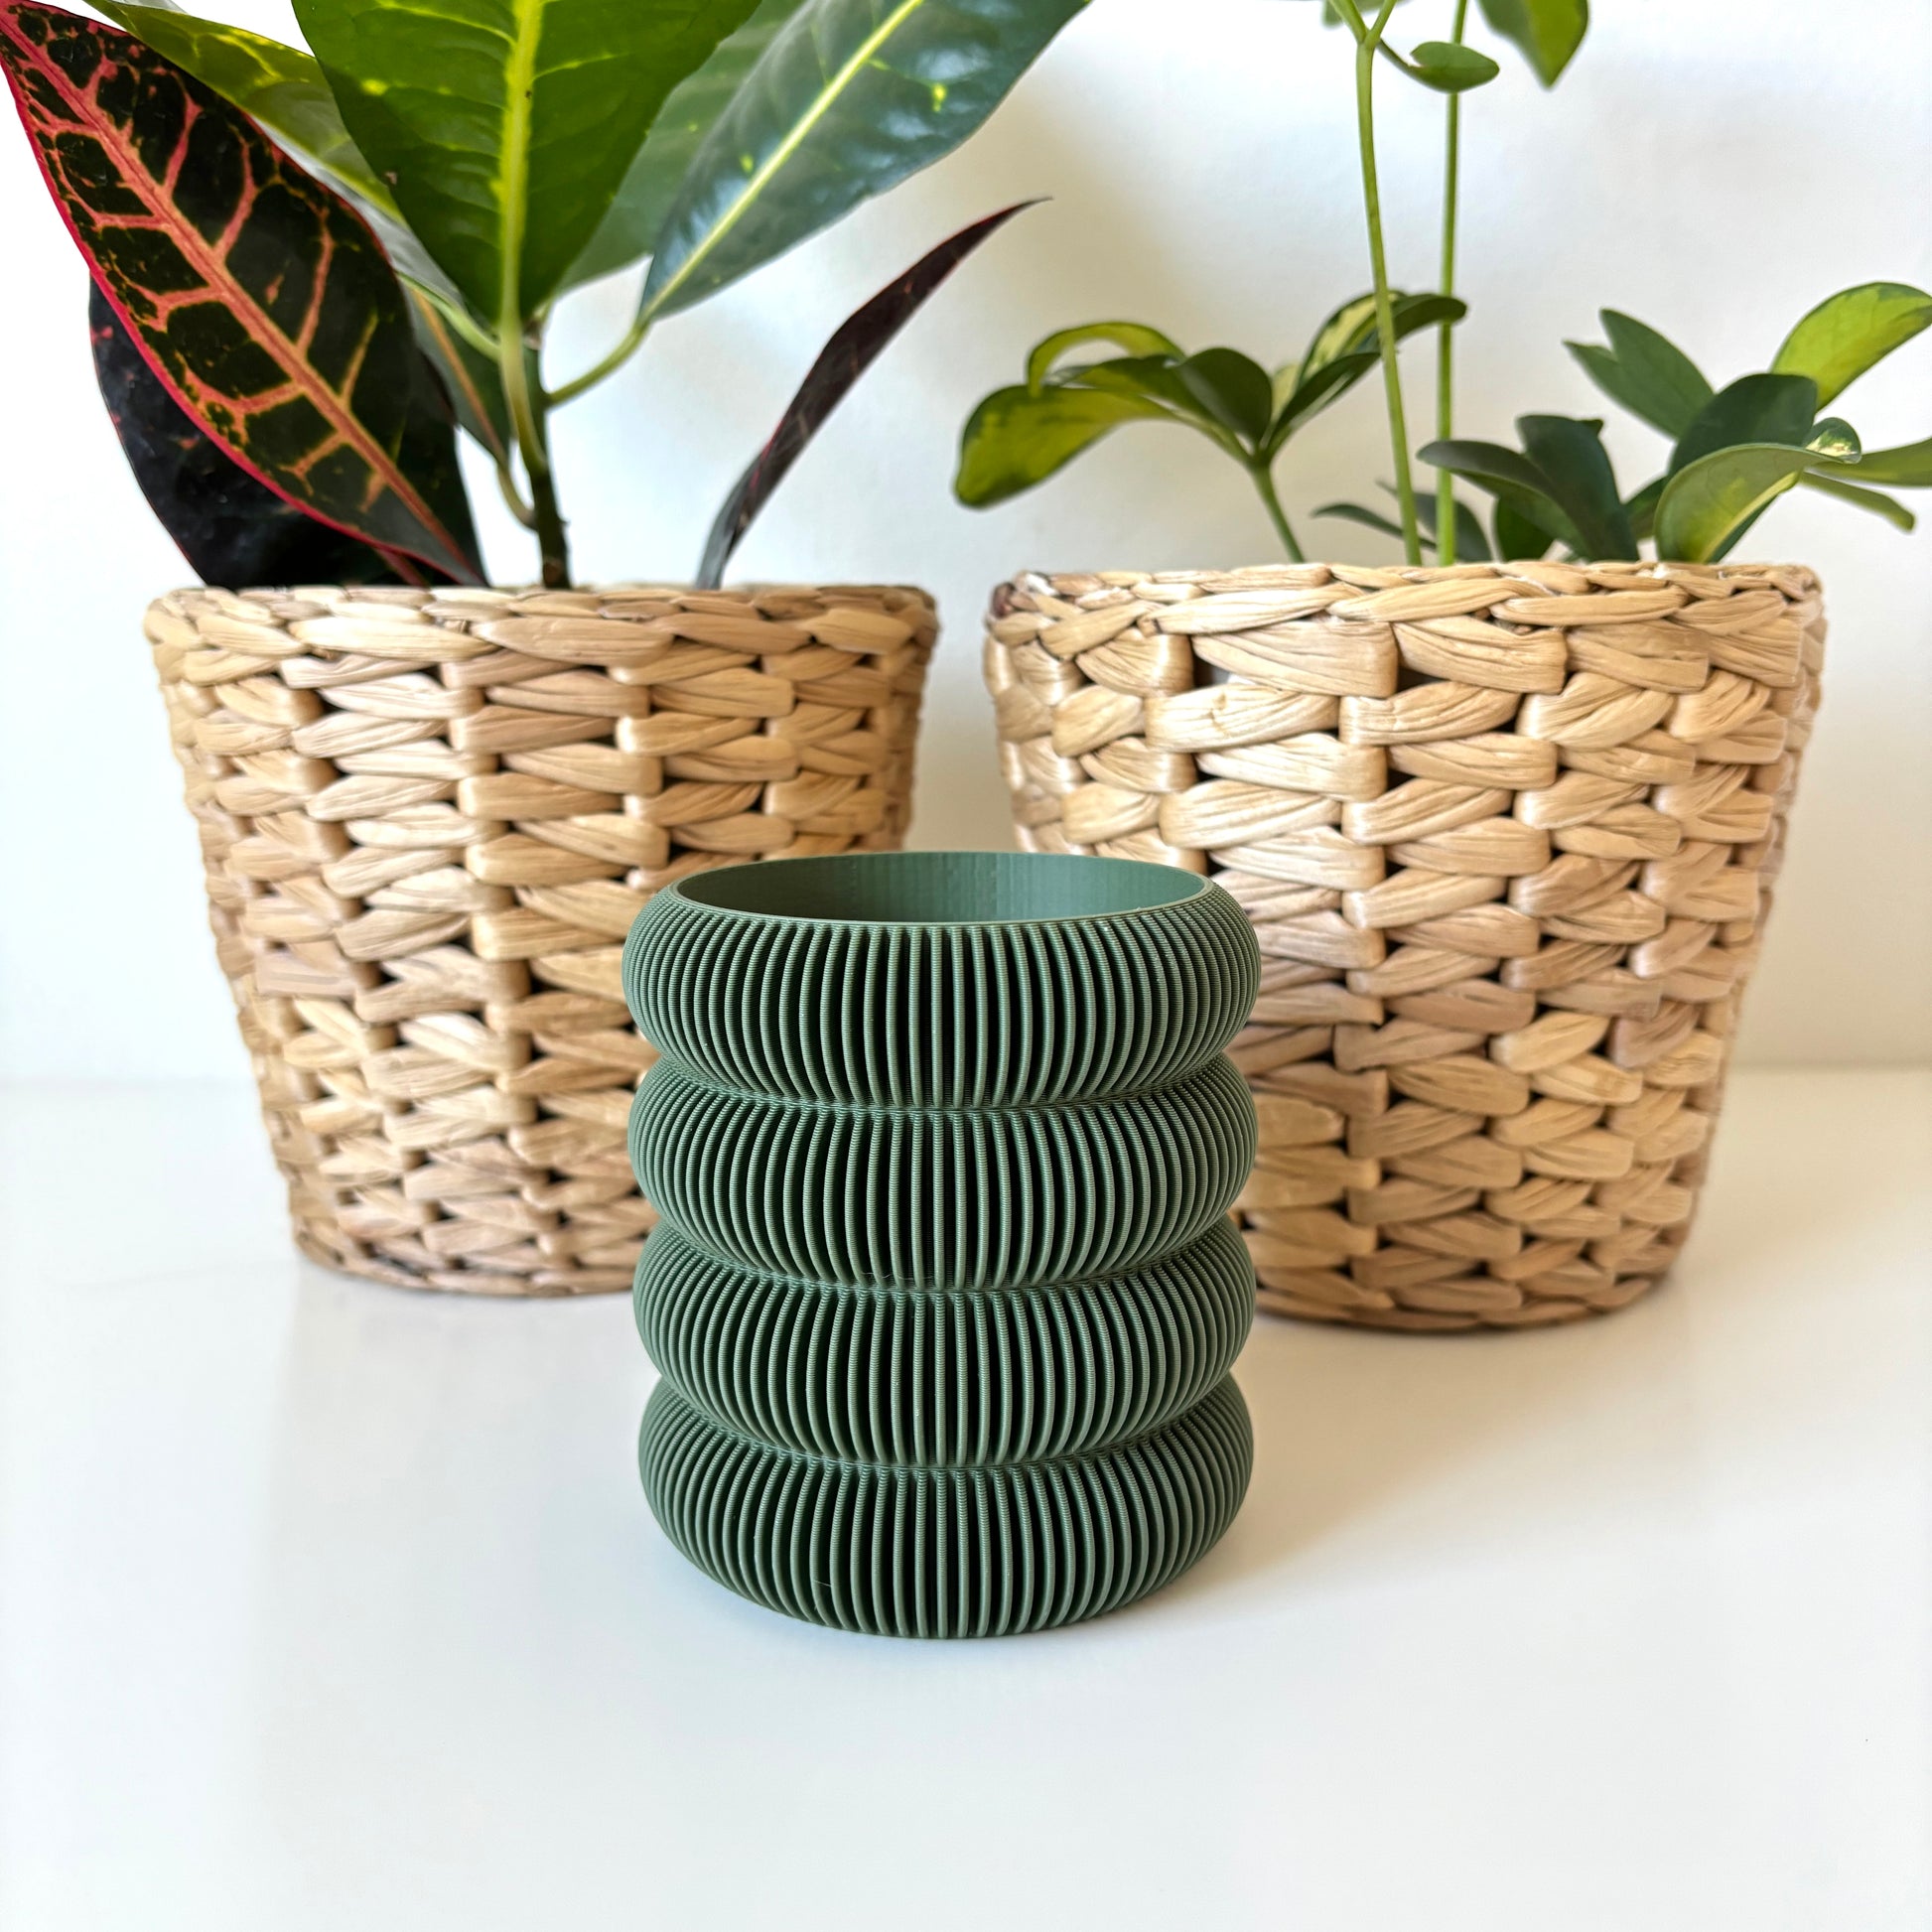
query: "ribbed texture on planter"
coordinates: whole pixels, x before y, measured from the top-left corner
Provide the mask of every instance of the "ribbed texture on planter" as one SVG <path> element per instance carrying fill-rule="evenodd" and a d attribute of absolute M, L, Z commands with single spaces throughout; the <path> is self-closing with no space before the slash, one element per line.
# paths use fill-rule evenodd
<path fill-rule="evenodd" d="M 1035 1629 L 1108 1610 L 1160 1586 L 1208 1547 L 1238 1507 L 1251 1456 L 1245 1411 L 1228 1372 L 1252 1319 L 1253 1268 L 1226 1214 L 1254 1157 L 1253 1103 L 1223 1051 L 1250 1005 L 1259 964 L 1245 922 L 1219 890 L 1147 865 L 974 854 L 808 861 L 685 881 L 654 898 L 631 930 L 622 973 L 634 1015 L 663 1052 L 632 1107 L 629 1139 L 639 1180 L 664 1217 L 636 1272 L 637 1324 L 664 1379 L 647 1410 L 639 1452 L 651 1507 L 682 1551 L 718 1580 L 772 1608 L 858 1631 L 942 1637 Z"/>
<path fill-rule="evenodd" d="M 1628 1304 L 1667 1270 L 1689 1233 L 1744 987 L 1757 956 L 1799 768 L 1818 700 L 1825 627 L 1818 580 L 1801 567 L 1532 563 L 1418 569 L 1312 565 L 1223 572 L 1025 575 L 995 592 L 986 661 L 1022 842 L 1035 850 L 1153 860 L 1215 878 L 1246 911 L 1266 960 L 1252 1022 L 1231 1047 L 1261 1109 L 1260 1156 L 1237 1204 L 1268 1308 L 1297 1315 L 1414 1329 L 1526 1325 L 1577 1318 Z"/>
<path fill-rule="evenodd" d="M 919 697 L 936 621 L 923 593 L 886 588 L 778 587 L 709 592 L 645 586 L 563 592 L 308 588 L 181 591 L 151 605 L 146 625 L 205 861 L 209 912 L 302 1251 L 327 1265 L 400 1286 L 501 1295 L 571 1295 L 628 1288 L 652 1210 L 632 1181 L 623 1135 L 633 1087 L 654 1053 L 627 1022 L 620 976 L 621 944 L 639 908 L 666 883 L 753 857 L 896 846 L 906 824 Z"/>

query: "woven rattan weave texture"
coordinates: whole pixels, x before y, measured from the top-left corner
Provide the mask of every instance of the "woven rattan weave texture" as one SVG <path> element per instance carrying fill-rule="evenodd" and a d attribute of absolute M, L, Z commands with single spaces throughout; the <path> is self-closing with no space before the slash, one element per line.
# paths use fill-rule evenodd
<path fill-rule="evenodd" d="M 1688 1234 L 1743 985 L 1754 962 L 1799 765 L 1817 703 L 1825 628 L 1817 579 L 1799 567 L 1532 564 L 1428 570 L 1308 566 L 1220 572 L 1024 576 L 995 593 L 985 656 L 1022 842 L 1032 849 L 1153 859 L 1215 876 L 1249 912 L 1265 959 L 1259 1000 L 1231 1054 L 1251 1083 L 1261 1115 L 1261 1160 L 1238 1205 L 1269 1310 L 1417 1330 L 1560 1321 L 1622 1306 L 1656 1282 Z"/>
<path fill-rule="evenodd" d="M 624 1142 L 632 1089 L 654 1055 L 628 1023 L 619 976 L 622 935 L 655 889 L 693 872 L 755 858 L 894 847 L 905 829 L 920 690 L 936 627 L 931 602 L 916 590 L 831 587 L 698 593 L 647 587 L 565 593 L 304 589 L 179 592 L 152 605 L 146 621 L 203 849 L 218 956 L 235 998 L 301 1248 L 326 1264 L 402 1286 L 520 1296 L 627 1289 L 651 1211 L 635 1190 Z"/>

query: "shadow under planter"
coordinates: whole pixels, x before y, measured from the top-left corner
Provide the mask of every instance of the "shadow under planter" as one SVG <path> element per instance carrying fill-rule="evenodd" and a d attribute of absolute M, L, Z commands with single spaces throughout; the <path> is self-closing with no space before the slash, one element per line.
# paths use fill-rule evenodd
<path fill-rule="evenodd" d="M 1209 883 L 1144 864 L 978 853 L 811 860 L 688 878 L 652 899 L 631 928 L 623 978 L 634 1019 L 662 1053 L 631 1110 L 630 1144 L 639 1181 L 662 1215 L 636 1273 L 638 1328 L 663 1377 L 644 1414 L 639 1460 L 652 1510 L 683 1553 L 718 1581 L 766 1606 L 843 1629 L 915 1636 L 999 1635 L 1099 1615 L 1160 1587 L 1212 1545 L 1239 1507 L 1252 1460 L 1248 1417 L 1229 1371 L 1252 1322 L 1253 1269 L 1227 1214 L 1254 1159 L 1254 1108 L 1223 1049 L 1248 1014 L 1259 960 L 1236 903 Z"/>
<path fill-rule="evenodd" d="M 1621 1308 L 1655 1283 L 1689 1234 L 1743 988 L 1756 957 L 1802 753 L 1816 712 L 1825 628 L 1818 580 L 1802 567 L 1523 563 L 1427 569 L 1311 565 L 1215 572 L 1026 574 L 995 592 L 986 659 L 1021 842 L 1038 852 L 1111 854 L 1213 875 L 1251 918 L 1265 960 L 1253 1022 L 1231 1048 L 1261 1110 L 1259 1165 L 1237 1203 L 1269 1311 L 1412 1330 L 1540 1324 Z"/>
<path fill-rule="evenodd" d="M 654 1054 L 629 1027 L 619 978 L 621 939 L 652 893 L 694 873 L 755 858 L 897 847 L 909 816 L 913 740 L 935 621 L 930 599 L 911 589 L 777 587 L 704 593 L 648 586 L 568 593 L 305 587 L 290 591 L 181 591 L 151 605 L 146 622 L 205 858 L 210 915 L 303 1252 L 330 1266 L 400 1286 L 503 1295 L 565 1295 L 627 1288 L 652 1211 L 635 1190 L 623 1140 L 632 1091 Z"/>

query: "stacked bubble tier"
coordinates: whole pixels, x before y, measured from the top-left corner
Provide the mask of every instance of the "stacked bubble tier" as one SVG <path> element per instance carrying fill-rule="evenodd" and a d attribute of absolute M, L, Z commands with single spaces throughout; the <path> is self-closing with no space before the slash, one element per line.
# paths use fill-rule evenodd
<path fill-rule="evenodd" d="M 659 1056 L 631 1108 L 628 1145 L 640 1186 L 661 1217 L 640 1258 L 633 1295 L 641 1339 L 662 1376 L 643 1417 L 639 1464 L 649 1505 L 675 1546 L 716 1581 L 766 1606 L 840 1629 L 908 1636 L 985 1636 L 1042 1629 L 1105 1613 L 1164 1586 L 1217 1541 L 1243 1499 L 1253 1454 L 1247 1412 L 1229 1372 L 1253 1318 L 1254 1271 L 1228 1211 L 1255 1159 L 1255 1110 L 1226 1049 L 1254 1003 L 1260 958 L 1237 902 L 1203 877 L 1117 859 L 966 853 L 821 857 L 702 871 L 658 892 L 632 925 L 622 961 L 625 999 Z"/>

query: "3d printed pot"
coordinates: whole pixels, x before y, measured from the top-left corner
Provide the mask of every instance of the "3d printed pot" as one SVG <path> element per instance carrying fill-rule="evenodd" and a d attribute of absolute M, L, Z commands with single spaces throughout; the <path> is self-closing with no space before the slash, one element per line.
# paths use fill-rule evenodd
<path fill-rule="evenodd" d="M 629 1145 L 639 1183 L 662 1217 L 636 1272 L 638 1329 L 663 1377 L 645 1412 L 639 1452 L 646 1496 L 676 1546 L 717 1581 L 769 1607 L 848 1630 L 922 1636 L 990 1635 L 1051 1627 L 1116 1608 L 1164 1585 L 1216 1541 L 1240 1505 L 1252 1460 L 1248 1416 L 1228 1371 L 1250 1327 L 1254 1270 L 1227 1214 L 1255 1156 L 1253 1104 L 1224 1052 L 1255 998 L 1260 956 L 1239 905 L 1207 880 L 1123 860 L 974 853 L 804 859 L 700 873 L 658 892 L 630 928 L 622 975 L 633 1018 L 662 1055 L 633 1104 Z"/>

